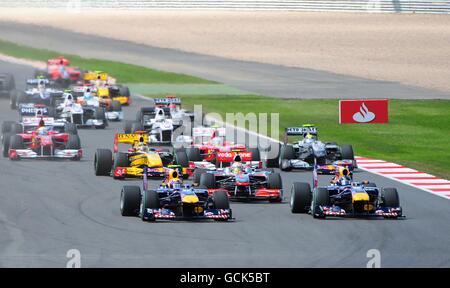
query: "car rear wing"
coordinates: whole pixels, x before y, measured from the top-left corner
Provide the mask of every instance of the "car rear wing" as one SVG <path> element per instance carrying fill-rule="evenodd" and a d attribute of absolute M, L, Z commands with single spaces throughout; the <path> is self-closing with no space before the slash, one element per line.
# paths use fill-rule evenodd
<path fill-rule="evenodd" d="M 153 98 L 155 105 L 168 105 L 170 104 L 181 105 L 181 99 L 179 98 Z"/>
<path fill-rule="evenodd" d="M 122 133 L 116 133 L 114 139 L 114 152 L 118 152 L 118 144 L 122 143 L 123 144 L 133 144 L 137 142 L 143 142 L 144 144 L 148 144 L 149 142 L 149 138 L 148 134 L 143 131 L 143 133 L 132 133 L 128 134 Z"/>
<path fill-rule="evenodd" d="M 18 112 L 19 110 L 19 115 L 23 117 L 24 116 L 31 116 L 35 118 L 41 116 L 47 116 L 49 115 L 49 111 L 48 107 L 44 106 L 41 107 L 40 105 L 30 104 L 20 104 L 19 107 Z"/>
<path fill-rule="evenodd" d="M 252 161 L 252 152 L 248 151 L 242 152 L 238 152 L 233 151 L 229 152 L 218 152 L 216 156 L 218 161 L 227 163 L 235 161 L 237 155 L 238 156 L 240 157 L 240 161 L 244 162 L 248 162 Z"/>
<path fill-rule="evenodd" d="M 108 80 L 108 75 L 106 72 L 98 71 L 89 71 L 83 74 L 85 75 L 83 76 L 85 81 L 101 80 L 106 81 Z"/>
<path fill-rule="evenodd" d="M 284 142 L 286 143 L 288 142 L 287 140 L 288 136 L 296 136 L 308 134 L 317 135 L 317 127 L 310 125 L 306 125 L 308 126 L 296 127 L 291 127 L 285 128 Z"/>
<path fill-rule="evenodd" d="M 49 59 L 47 61 L 47 65 L 62 65 L 66 66 L 70 65 L 70 60 L 62 56 L 61 56 L 57 58 Z"/>
<path fill-rule="evenodd" d="M 38 126 L 39 123 L 42 119 L 44 122 L 46 127 L 47 126 L 53 126 L 55 122 L 55 119 L 52 117 L 23 117 L 22 120 L 22 125 L 25 126 Z"/>
<path fill-rule="evenodd" d="M 194 128 L 193 129 L 193 137 L 211 137 L 216 133 L 215 137 L 216 136 L 222 137 L 226 136 L 226 128 L 222 127 L 218 128 L 208 127 L 196 127 Z"/>
<path fill-rule="evenodd" d="M 42 82 L 46 85 L 50 84 L 50 80 L 45 78 L 38 78 L 34 79 L 27 79 L 26 83 L 29 85 L 37 85 Z"/>

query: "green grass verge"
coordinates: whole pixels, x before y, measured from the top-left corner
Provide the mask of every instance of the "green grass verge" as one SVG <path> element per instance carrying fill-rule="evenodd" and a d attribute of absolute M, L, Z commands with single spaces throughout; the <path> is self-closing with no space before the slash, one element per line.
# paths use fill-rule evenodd
<path fill-rule="evenodd" d="M 58 52 L 42 49 L 38 49 L 16 44 L 11 42 L 0 40 L 0 53 L 20 58 L 43 61 L 46 61 L 47 59 L 63 55 L 71 60 L 71 65 L 81 67 L 82 69 L 93 70 L 101 70 L 106 72 L 117 79 L 122 83 L 144 83 L 185 84 L 213 84 L 214 82 L 192 76 L 155 70 L 136 65 L 127 64 L 119 62 L 103 60 L 84 58 L 76 55 L 62 54 Z"/>
<path fill-rule="evenodd" d="M 428 100 L 390 100 L 389 108 L 390 112 L 390 119 L 389 124 L 372 124 L 356 125 L 352 124 L 342 125 L 338 124 L 338 100 L 285 100 L 277 98 L 250 95 L 244 96 L 211 96 L 181 96 L 185 106 L 191 107 L 195 104 L 202 104 L 205 112 L 217 112 L 224 117 L 226 113 L 279 113 L 280 121 L 280 140 L 284 127 L 300 125 L 306 123 L 312 123 L 318 126 L 320 138 L 325 141 L 335 141 L 341 144 L 353 144 L 355 151 L 357 155 L 377 158 L 405 165 L 418 170 L 428 172 L 445 178 L 450 179 L 450 164 L 449 160 L 450 150 L 450 101 Z"/>

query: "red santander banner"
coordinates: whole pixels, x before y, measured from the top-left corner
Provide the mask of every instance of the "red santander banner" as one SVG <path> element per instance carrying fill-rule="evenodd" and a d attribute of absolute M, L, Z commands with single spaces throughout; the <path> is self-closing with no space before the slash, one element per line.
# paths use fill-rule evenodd
<path fill-rule="evenodd" d="M 339 105 L 339 124 L 353 124 L 376 123 L 388 123 L 388 99 L 366 99 L 364 100 L 340 100 Z"/>

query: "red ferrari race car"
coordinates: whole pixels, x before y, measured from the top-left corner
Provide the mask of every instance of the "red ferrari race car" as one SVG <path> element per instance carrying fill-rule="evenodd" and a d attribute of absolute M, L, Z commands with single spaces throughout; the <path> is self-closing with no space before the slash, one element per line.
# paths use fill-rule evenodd
<path fill-rule="evenodd" d="M 63 56 L 59 56 L 59 57 L 47 60 L 47 70 L 38 70 L 35 72 L 36 76 L 43 76 L 47 78 L 57 85 L 61 87 L 66 88 L 71 84 L 73 84 L 82 79 L 82 72 L 79 68 L 75 67 L 70 67 L 70 60 L 69 60 Z"/>
<path fill-rule="evenodd" d="M 21 132 L 16 134 L 8 135 L 8 139 L 3 139 L 3 149 L 8 151 L 8 156 L 11 160 L 30 159 L 55 159 L 62 158 L 74 160 L 80 160 L 82 157 L 82 151 L 80 145 L 80 137 L 76 134 L 71 134 L 61 131 L 61 127 L 51 125 L 52 118 L 48 118 L 47 124 L 45 118 L 41 118 L 36 128 L 31 130 L 22 128 Z"/>
<path fill-rule="evenodd" d="M 249 152 L 248 156 L 252 158 L 247 161 L 257 162 L 261 162 L 259 148 L 248 148 L 242 144 L 237 144 L 230 141 L 226 141 L 225 137 L 226 133 L 225 128 L 209 127 L 197 127 L 193 129 L 192 138 L 188 136 L 180 136 L 184 138 L 179 142 L 190 143 L 190 147 L 186 148 L 187 155 L 191 164 L 198 168 L 203 168 L 205 161 L 215 164 L 216 167 L 223 167 L 228 166 L 232 159 L 228 161 L 221 161 L 217 156 L 219 152 Z M 225 160 L 224 157 L 228 154 L 222 154 L 222 159 Z M 228 156 L 233 157 L 230 153 Z"/>

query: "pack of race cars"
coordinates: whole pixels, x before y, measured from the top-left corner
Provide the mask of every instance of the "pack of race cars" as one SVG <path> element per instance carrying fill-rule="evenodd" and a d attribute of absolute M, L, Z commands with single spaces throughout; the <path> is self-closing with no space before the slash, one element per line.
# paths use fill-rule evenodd
<path fill-rule="evenodd" d="M 142 187 L 129 185 L 123 186 L 120 199 L 120 211 L 123 216 L 139 216 L 143 221 L 210 219 L 222 221 L 233 219 L 230 201 L 267 201 L 271 203 L 282 202 L 284 198 L 283 178 L 274 168 L 287 172 L 296 169 L 312 171 L 313 177 L 312 189 L 310 183 L 294 182 L 291 188 L 290 207 L 292 213 L 310 213 L 314 218 L 337 217 L 373 217 L 398 218 L 403 216 L 396 188 L 381 188 L 367 181 L 353 181 L 353 172 L 357 167 L 352 146 L 319 141 L 317 127 L 311 124 L 286 128 L 283 142 L 279 144 L 277 156 L 271 159 L 262 159 L 260 149 L 227 140 L 224 127 L 191 127 L 194 122 L 194 114 L 181 108 L 181 99 L 174 96 L 153 99 L 152 105 L 139 108 L 133 121 L 124 120 L 123 133 L 116 133 L 112 142 L 114 149 L 97 148 L 94 158 L 94 171 L 96 176 L 111 176 L 115 179 L 140 178 L 143 182 Z M 79 160 L 84 156 L 77 129 L 85 128 L 105 129 L 110 121 L 121 121 L 125 118 L 122 106 L 132 104 L 129 88 L 116 83 L 114 78 L 102 71 L 86 71 L 70 66 L 70 61 L 63 57 L 47 60 L 47 70 L 35 72 L 35 78 L 27 80 L 27 88 L 23 91 L 16 90 L 13 76 L 0 73 L 0 96 L 10 98 L 10 108 L 18 110 L 19 120 L 2 122 L 2 155 L 12 160 L 29 159 L 64 159 Z M 318 174 L 335 175 L 329 186 L 318 186 Z M 164 179 L 157 187 L 149 187 L 149 178 Z M 289 136 L 300 136 L 293 144 L 288 143 Z"/>

